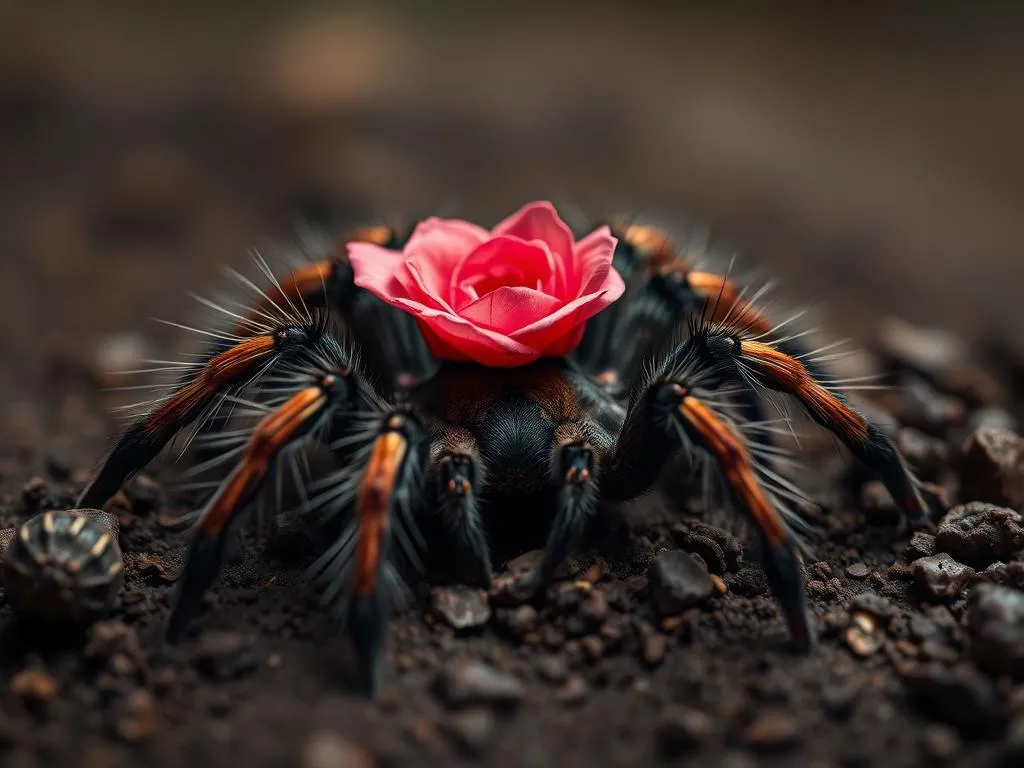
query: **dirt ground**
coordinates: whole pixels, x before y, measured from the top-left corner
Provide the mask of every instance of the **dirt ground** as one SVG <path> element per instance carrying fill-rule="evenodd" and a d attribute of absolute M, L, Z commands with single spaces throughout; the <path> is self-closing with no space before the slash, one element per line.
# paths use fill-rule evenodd
<path fill-rule="evenodd" d="M 740 248 L 743 262 L 781 279 L 791 304 L 813 303 L 834 335 L 852 334 L 867 348 L 855 370 L 881 371 L 898 391 L 866 394 L 900 426 L 898 441 L 948 509 L 964 501 L 989 503 L 936 540 L 897 533 L 886 494 L 828 441 L 807 437 L 801 483 L 823 507 L 813 514 L 807 589 L 822 643 L 808 659 L 787 652 L 782 621 L 747 548 L 739 551 L 719 510 L 683 512 L 655 504 L 613 513 L 598 526 L 571 579 L 526 606 L 465 592 L 482 626 L 456 631 L 436 609 L 428 585 L 392 628 L 383 693 L 373 704 L 350 694 L 351 664 L 344 641 L 330 633 L 303 572 L 319 547 L 290 527 L 270 551 L 252 548 L 224 576 L 197 635 L 175 652 L 155 643 L 183 537 L 168 521 L 189 509 L 189 498 L 172 491 L 181 467 L 162 459 L 114 502 L 128 567 L 119 609 L 87 633 L 29 631 L 8 606 L 0 610 L 0 754 L 6 766 L 170 766 L 559 765 L 979 765 L 1024 760 L 1024 609 L 1003 592 L 969 605 L 982 581 L 1024 587 L 1024 536 L 1015 513 L 1024 503 L 1024 450 L 1006 431 L 968 442 L 977 426 L 1013 431 L 1023 415 L 1024 350 L 1017 301 L 1022 278 L 1021 65 L 1015 19 L 966 19 L 955 13 L 909 18 L 775 19 L 596 14 L 593 18 L 521 16 L 501 24 L 462 16 L 385 23 L 367 16 L 232 20 L 95 15 L 69 7 L 46 14 L 6 10 L 0 50 L 0 357 L 0 524 L 16 525 L 42 510 L 67 508 L 118 432 L 114 369 L 191 350 L 183 334 L 148 319 L 195 320 L 186 292 L 219 288 L 221 265 L 243 266 L 247 247 L 286 237 L 298 217 L 326 223 L 380 213 L 448 213 L 492 219 L 533 198 L 552 196 L 598 213 L 648 211 L 673 224 L 682 211 Z M 699 554 L 720 581 L 714 595 L 668 618 L 658 615 L 650 563 L 679 548 Z M 955 332 L 931 337 L 891 323 L 895 315 Z"/>

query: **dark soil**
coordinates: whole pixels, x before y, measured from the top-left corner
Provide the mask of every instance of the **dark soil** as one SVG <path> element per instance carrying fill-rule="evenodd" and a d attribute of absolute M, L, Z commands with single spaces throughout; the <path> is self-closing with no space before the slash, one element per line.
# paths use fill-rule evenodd
<path fill-rule="evenodd" d="M 931 489 L 942 524 L 933 534 L 897 531 L 891 499 L 828 440 L 809 432 L 796 479 L 823 507 L 812 514 L 806 585 L 821 644 L 804 659 L 787 651 L 785 630 L 743 533 L 720 510 L 690 511 L 657 501 L 607 513 L 566 578 L 529 604 L 497 586 L 491 596 L 425 583 L 391 629 L 383 691 L 373 704 L 352 694 L 353 669 L 345 638 L 332 634 L 303 571 L 321 547 L 290 520 L 272 547 L 248 546 L 225 572 L 194 635 L 177 650 L 155 640 L 186 536 L 171 521 L 191 508 L 191 499 L 172 490 L 181 468 L 163 459 L 107 506 L 118 518 L 127 571 L 119 609 L 86 631 L 31 629 L 6 605 L 0 612 L 0 760 L 8 766 L 333 766 L 486 764 L 544 766 L 657 764 L 858 766 L 933 763 L 972 766 L 1024 761 L 1024 529 L 1024 451 L 1016 435 L 1024 359 L 1012 350 L 1019 327 L 1004 324 L 998 347 L 984 330 L 1015 315 L 944 273 L 920 269 L 932 241 L 872 232 L 873 220 L 836 225 L 817 205 L 818 186 L 809 183 L 778 224 L 759 179 L 738 203 L 710 167 L 685 162 L 698 180 L 682 197 L 731 225 L 745 244 L 799 255 L 767 260 L 814 298 L 842 294 L 844 333 L 854 325 L 869 349 L 854 373 L 879 371 L 898 388 L 862 397 L 891 422 L 899 443 Z M 502 143 L 510 191 L 527 188 L 531 169 L 546 180 L 565 172 L 568 190 L 590 190 L 593 156 L 625 175 L 652 157 L 608 138 L 629 133 L 614 114 L 575 116 L 592 131 L 545 126 L 556 137 L 520 167 L 512 115 L 479 116 L 467 145 L 451 147 L 460 96 L 433 111 L 417 101 L 414 78 L 393 89 L 371 80 L 336 84 L 341 106 L 315 91 L 294 97 L 247 91 L 228 76 L 211 83 L 183 56 L 189 88 L 168 86 L 137 108 L 143 90 L 122 58 L 110 71 L 70 45 L 57 67 L 28 44 L 0 85 L 5 115 L 3 211 L 3 430 L 0 436 L 0 524 L 13 527 L 44 509 L 67 509 L 118 430 L 110 409 L 125 400 L 100 390 L 124 382 L 111 371 L 182 350 L 181 335 L 143 323 L 148 315 L 191 321 L 180 291 L 215 286 L 220 263 L 240 264 L 244 246 L 286 232 L 289 216 L 361 212 L 397 198 L 414 214 L 464 181 L 469 197 L 480 189 L 480 154 L 471 141 Z M 977 249 L 997 266 L 1019 223 L 1010 215 Z M 523 202 L 490 181 L 472 208 L 496 215 Z M 935 337 L 884 320 L 891 312 L 929 318 L 962 334 Z M 984 278 L 1001 296 L 1013 296 L 1020 263 L 1005 262 L 1005 275 Z M 967 242 L 976 219 L 935 215 L 934 222 Z M 1016 208 L 993 149 L 991 195 Z M 670 211 L 680 198 L 663 177 L 653 196 Z M 403 44 L 362 30 L 367 51 Z M 616 27 L 591 35 L 609 45 L 628 36 Z M 912 234 L 923 225 L 909 214 L 899 222 Z M 559 81 L 567 94 L 582 81 L 568 76 Z M 407 177 L 414 180 L 398 194 L 387 185 Z M 756 76 L 734 74 L 750 94 Z M 66 22 L 54 26 L 105 40 Z M 159 50 L 145 60 L 163 73 Z"/>

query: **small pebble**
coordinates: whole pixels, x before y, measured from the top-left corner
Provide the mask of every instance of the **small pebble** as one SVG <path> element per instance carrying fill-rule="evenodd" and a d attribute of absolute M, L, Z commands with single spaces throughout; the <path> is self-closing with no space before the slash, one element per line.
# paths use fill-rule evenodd
<path fill-rule="evenodd" d="M 975 570 L 956 561 L 947 552 L 929 557 L 921 558 L 911 564 L 916 582 L 923 594 L 930 599 L 941 601 L 955 600 L 975 576 Z"/>
<path fill-rule="evenodd" d="M 322 730 L 314 733 L 307 742 L 302 753 L 302 768 L 374 768 L 376 762 L 369 752 L 332 731 Z"/>
<path fill-rule="evenodd" d="M 644 661 L 652 667 L 660 665 L 664 659 L 667 648 L 667 640 L 666 636 L 659 633 L 652 633 L 643 638 L 643 649 L 642 653 Z"/>
<path fill-rule="evenodd" d="M 915 531 L 912 535 L 904 554 L 907 559 L 912 561 L 923 557 L 927 557 L 936 553 L 936 536 L 922 531 Z"/>
<path fill-rule="evenodd" d="M 127 697 L 121 714 L 116 721 L 115 729 L 119 737 L 129 743 L 135 744 L 150 740 L 157 733 L 158 711 L 156 700 L 150 692 L 141 689 L 132 692 Z"/>
<path fill-rule="evenodd" d="M 699 565 L 690 554 L 682 550 L 662 551 L 656 558 L 650 569 L 649 578 L 654 590 L 654 602 L 656 610 L 663 616 L 678 614 L 707 600 L 714 592 L 714 586 L 707 571 Z"/>
<path fill-rule="evenodd" d="M 487 593 L 482 590 L 462 585 L 435 587 L 430 592 L 430 607 L 433 614 L 455 630 L 466 630 L 481 627 L 490 620 L 491 614 Z"/>
<path fill-rule="evenodd" d="M 904 683 L 918 705 L 933 717 L 955 728 L 963 734 L 972 737 L 991 730 L 999 725 L 1001 716 L 999 700 L 992 682 L 968 665 L 949 667 L 944 664 L 933 663 L 923 667 L 916 665 L 902 671 Z"/>
<path fill-rule="evenodd" d="M 870 570 L 866 564 L 859 562 L 847 566 L 846 571 L 848 577 L 859 580 L 867 578 L 870 572 Z"/>
<path fill-rule="evenodd" d="M 225 680 L 238 678 L 258 669 L 263 660 L 255 638 L 235 632 L 210 630 L 202 634 L 200 640 L 195 659 L 196 667 L 204 673 L 216 679 Z"/>
<path fill-rule="evenodd" d="M 764 752 L 791 749 L 800 743 L 801 737 L 799 725 L 795 718 L 787 713 L 779 711 L 772 711 L 760 715 L 744 729 L 743 740 L 752 750 Z"/>
<path fill-rule="evenodd" d="M 569 666 L 567 661 L 564 656 L 547 654 L 538 658 L 536 662 L 536 666 L 539 676 L 546 682 L 553 684 L 561 684 L 565 682 L 569 675 Z"/>
<path fill-rule="evenodd" d="M 1024 503 L 1024 440 L 1013 431 L 985 428 L 976 430 L 968 439 L 964 447 L 964 456 L 961 468 L 961 497 L 966 501 L 982 501 L 1005 507 L 1017 508 Z"/>
<path fill-rule="evenodd" d="M 517 706 L 525 696 L 524 686 L 518 679 L 487 664 L 476 661 L 457 661 L 449 664 L 442 672 L 438 679 L 436 686 L 438 693 L 444 702 L 451 708 L 459 708 L 483 705 L 504 708 L 511 708 Z"/>
<path fill-rule="evenodd" d="M 1019 676 L 1024 677 L 1024 592 L 1008 587 L 991 584 L 979 584 L 972 592 L 968 602 L 967 624 L 969 632 L 972 655 L 979 666 L 993 674 Z"/>
<path fill-rule="evenodd" d="M 36 711 L 45 711 L 57 695 L 59 687 L 56 679 L 43 670 L 36 668 L 28 668 L 13 675 L 10 681 L 9 690 L 12 696 L 19 701 L 28 709 Z"/>
<path fill-rule="evenodd" d="M 463 755 L 470 758 L 479 759 L 486 755 L 492 743 L 495 729 L 495 718 L 492 711 L 481 708 L 476 708 L 463 711 L 450 716 L 442 724 L 442 729 L 448 736 Z"/>
<path fill-rule="evenodd" d="M 930 724 L 924 731 L 922 748 L 926 757 L 930 760 L 942 763 L 948 762 L 957 756 L 961 747 L 961 740 L 955 729 L 943 724 Z"/>
<path fill-rule="evenodd" d="M 582 705 L 584 703 L 589 692 L 589 686 L 584 678 L 575 675 L 568 678 L 564 685 L 557 694 L 558 700 L 566 706 L 574 707 Z"/>
<path fill-rule="evenodd" d="M 858 612 L 853 615 L 851 623 L 844 635 L 844 640 L 846 644 L 856 656 L 865 657 L 870 656 L 881 648 L 884 638 L 873 617 L 869 614 Z"/>
<path fill-rule="evenodd" d="M 670 706 L 661 713 L 655 726 L 654 736 L 659 750 L 663 756 L 669 759 L 677 758 L 688 752 L 698 748 L 707 741 L 714 730 L 714 722 L 711 717 L 699 710 L 688 707 Z"/>

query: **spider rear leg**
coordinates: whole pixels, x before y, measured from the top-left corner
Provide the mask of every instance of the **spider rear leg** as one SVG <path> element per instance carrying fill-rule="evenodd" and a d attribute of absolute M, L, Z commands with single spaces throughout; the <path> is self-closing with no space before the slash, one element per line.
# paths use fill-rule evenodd
<path fill-rule="evenodd" d="M 752 523 L 761 542 L 763 564 L 772 592 L 780 604 L 794 647 L 804 653 L 813 646 L 814 638 L 807 613 L 796 535 L 762 482 L 745 440 L 719 412 L 713 395 L 696 386 L 701 380 L 701 373 L 673 367 L 634 398 L 619 438 L 610 469 L 604 474 L 603 497 L 613 500 L 628 500 L 641 495 L 653 486 L 669 457 L 679 449 L 710 462 L 724 481 L 730 498 Z"/>
<path fill-rule="evenodd" d="M 284 402 L 261 419 L 245 442 L 240 460 L 200 513 L 196 533 L 188 554 L 164 635 L 170 643 L 180 640 L 190 621 L 198 612 L 203 597 L 214 581 L 223 563 L 231 533 L 264 485 L 282 454 L 287 449 L 300 446 L 302 441 L 326 427 L 339 410 L 348 410 L 355 406 L 359 393 L 357 383 L 348 367 L 341 367 L 318 376 L 289 396 Z"/>
<path fill-rule="evenodd" d="M 492 575 L 490 548 L 479 509 L 479 492 L 484 485 L 485 479 L 475 440 L 466 429 L 453 428 L 441 441 L 442 453 L 434 463 L 433 472 L 436 478 L 440 499 L 440 508 L 443 522 L 456 541 L 459 555 L 467 565 L 467 570 L 474 581 L 485 588 L 490 586 Z"/>
<path fill-rule="evenodd" d="M 721 331 L 710 331 L 693 337 L 694 343 L 705 348 L 715 361 L 730 364 L 734 380 L 741 382 L 752 381 L 769 389 L 795 397 L 814 421 L 837 436 L 861 463 L 877 474 L 909 521 L 914 526 L 929 526 L 930 510 L 921 493 L 918 482 L 892 441 L 871 421 L 849 405 L 841 394 L 812 373 L 801 358 L 792 355 L 768 342 L 750 340 Z"/>

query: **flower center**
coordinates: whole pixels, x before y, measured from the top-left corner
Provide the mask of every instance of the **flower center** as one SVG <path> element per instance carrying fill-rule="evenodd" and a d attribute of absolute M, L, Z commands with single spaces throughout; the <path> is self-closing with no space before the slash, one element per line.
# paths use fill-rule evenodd
<path fill-rule="evenodd" d="M 513 238 L 497 237 L 483 244 L 470 254 L 457 266 L 452 275 L 453 305 L 457 311 L 501 288 L 526 288 L 543 293 L 550 292 L 554 269 L 553 258 L 547 249 L 535 243 L 528 243 Z"/>

